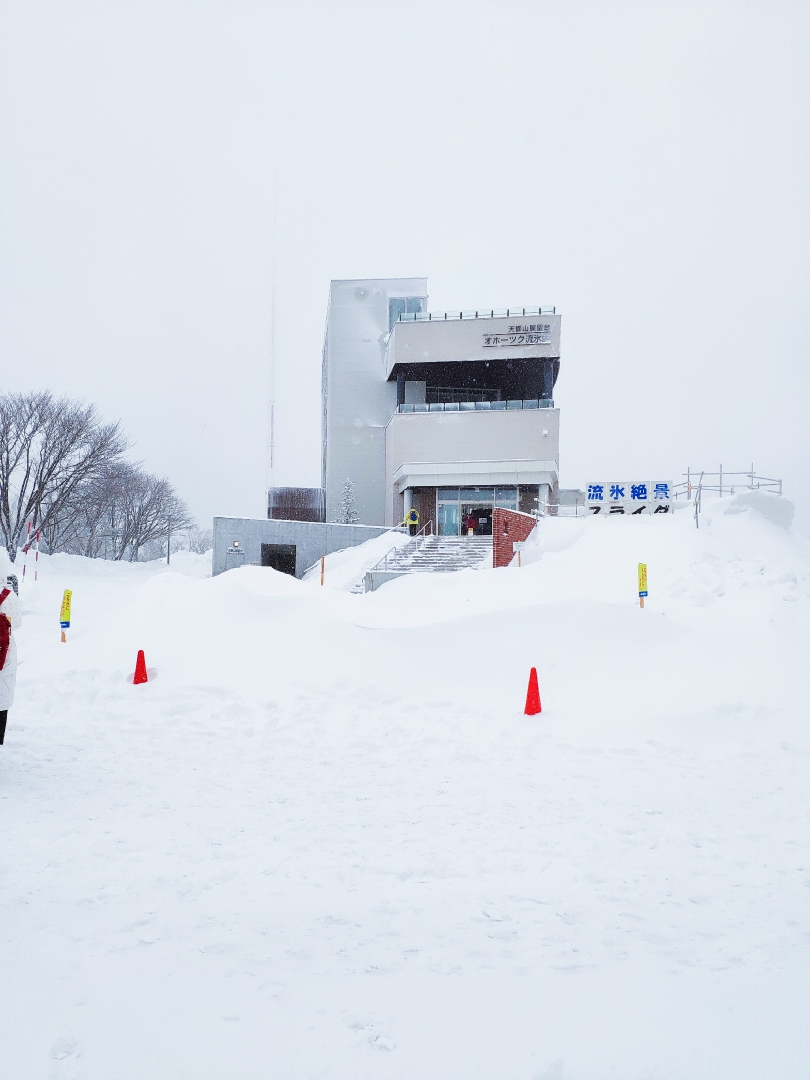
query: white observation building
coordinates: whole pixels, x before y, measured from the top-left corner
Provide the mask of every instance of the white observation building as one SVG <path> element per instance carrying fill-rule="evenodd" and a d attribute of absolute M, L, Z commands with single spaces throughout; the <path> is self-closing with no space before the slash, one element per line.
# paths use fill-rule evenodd
<path fill-rule="evenodd" d="M 530 512 L 556 499 L 559 467 L 559 411 L 554 408 L 553 392 L 560 361 L 560 317 L 553 308 L 519 308 L 429 313 L 426 278 L 337 280 L 331 283 L 323 355 L 322 403 L 323 407 L 322 481 L 326 521 L 339 521 L 344 482 L 351 479 L 359 521 L 369 525 L 398 525 L 412 506 L 418 509 L 422 526 L 432 521 L 434 533 L 457 536 L 472 527 L 477 535 L 490 535 L 494 506 Z"/>

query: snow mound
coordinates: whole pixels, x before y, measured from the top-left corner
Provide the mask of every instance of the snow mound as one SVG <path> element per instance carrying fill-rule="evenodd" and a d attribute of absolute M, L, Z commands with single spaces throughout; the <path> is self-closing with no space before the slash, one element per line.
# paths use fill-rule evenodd
<path fill-rule="evenodd" d="M 793 503 L 784 498 L 769 492 L 752 490 L 743 492 L 733 497 L 724 509 L 725 514 L 737 514 L 746 512 L 750 509 L 754 509 L 768 520 L 787 530 L 791 527 L 794 516 L 795 508 Z"/>
<path fill-rule="evenodd" d="M 39 581 L 22 585 L 19 682 L 0 762 L 0 905 L 3 911 L 3 1004 L 0 1027 L 4 1077 L 69 1080 L 297 1077 L 491 1079 L 804 1080 L 809 1053 L 808 851 L 810 568 L 807 550 L 766 503 L 736 503 L 736 498 L 708 503 L 698 529 L 689 513 L 634 519 L 545 519 L 526 546 L 524 566 L 404 576 L 365 596 L 346 591 L 393 536 L 327 558 L 327 587 L 255 566 L 212 577 L 206 556 L 173 556 L 171 564 L 110 564 L 68 556 L 41 557 Z M 73 589 L 73 620 L 66 645 L 59 642 L 59 608 L 63 589 Z M 523 716 L 530 667 L 538 667 L 542 714 Z M 131 685 L 137 649 L 145 649 L 150 682 Z M 639 609 L 637 563 L 648 564 L 649 598 Z"/>
<path fill-rule="evenodd" d="M 411 537 L 401 532 L 390 531 L 368 540 L 362 544 L 335 552 L 325 557 L 324 586 L 331 589 L 348 591 L 363 578 L 364 574 L 381 560 L 388 552 L 406 544 Z M 303 575 L 303 581 L 320 584 L 320 564 L 316 564 Z"/>

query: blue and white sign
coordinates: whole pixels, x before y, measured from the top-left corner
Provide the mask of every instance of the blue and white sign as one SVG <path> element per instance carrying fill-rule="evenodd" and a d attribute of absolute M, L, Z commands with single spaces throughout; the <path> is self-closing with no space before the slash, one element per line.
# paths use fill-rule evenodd
<path fill-rule="evenodd" d="M 672 484 L 668 482 L 652 482 L 648 481 L 618 482 L 590 482 L 587 487 L 587 505 L 591 514 L 617 515 L 664 514 L 671 513 Z"/>

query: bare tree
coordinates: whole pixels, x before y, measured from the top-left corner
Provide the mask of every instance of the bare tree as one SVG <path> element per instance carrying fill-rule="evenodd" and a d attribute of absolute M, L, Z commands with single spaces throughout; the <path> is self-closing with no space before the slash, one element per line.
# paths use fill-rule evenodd
<path fill-rule="evenodd" d="M 94 406 L 54 397 L 49 391 L 0 395 L 0 537 L 13 560 L 27 524 L 31 522 L 44 533 L 70 529 L 78 488 L 120 460 L 128 445 L 118 424 L 102 424 Z"/>
<path fill-rule="evenodd" d="M 138 466 L 125 462 L 118 462 L 76 488 L 73 497 L 42 533 L 47 548 L 50 552 L 61 551 L 116 560 L 138 560 L 143 549 L 147 557 L 160 557 L 159 545 L 164 542 L 170 544 L 180 531 L 190 528 L 194 523 L 184 502 L 180 500 L 167 480 L 144 473 Z"/>
<path fill-rule="evenodd" d="M 50 552 L 61 550 L 93 557 L 136 560 L 144 546 L 165 540 L 170 545 L 172 535 L 195 525 L 186 507 L 167 480 L 144 473 L 139 466 L 122 460 L 127 443 L 117 424 L 102 424 L 94 407 L 55 397 L 48 392 L 0 395 L 0 538 L 14 558 L 28 522 L 32 522 Z"/>
<path fill-rule="evenodd" d="M 195 527 L 189 529 L 188 536 L 188 547 L 190 552 L 200 554 L 204 554 L 213 547 L 213 534 L 212 530 L 205 530 Z"/>
<path fill-rule="evenodd" d="M 111 518 L 111 510 L 131 468 L 130 464 L 121 462 L 104 469 L 97 475 L 77 486 L 70 500 L 62 506 L 58 515 L 52 515 L 46 527 L 40 531 L 48 552 L 61 551 L 84 555 L 90 557 L 111 557 L 111 546 L 114 541 L 114 522 Z"/>
<path fill-rule="evenodd" d="M 194 522 L 184 502 L 177 496 L 168 480 L 139 472 L 134 467 L 120 493 L 120 497 L 114 509 L 116 521 L 114 558 L 120 560 L 127 555 L 131 562 L 137 560 L 141 548 L 150 541 L 166 538 L 170 533 L 191 527 Z"/>

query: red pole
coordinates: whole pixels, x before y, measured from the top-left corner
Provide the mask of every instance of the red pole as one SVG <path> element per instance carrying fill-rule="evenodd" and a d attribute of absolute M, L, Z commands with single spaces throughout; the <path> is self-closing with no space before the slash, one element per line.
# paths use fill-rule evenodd
<path fill-rule="evenodd" d="M 29 521 L 27 528 L 27 536 L 26 543 L 24 547 L 24 562 L 22 579 L 25 580 L 25 576 L 27 565 L 27 556 L 30 544 L 30 535 L 32 523 Z"/>

